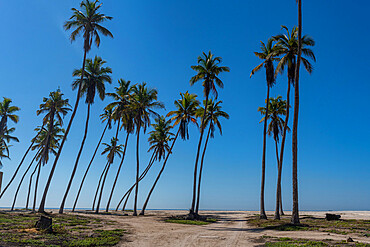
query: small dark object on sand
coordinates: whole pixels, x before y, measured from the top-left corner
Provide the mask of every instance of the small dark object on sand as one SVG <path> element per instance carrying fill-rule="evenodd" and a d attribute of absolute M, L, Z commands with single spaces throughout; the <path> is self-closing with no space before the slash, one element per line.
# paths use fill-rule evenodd
<path fill-rule="evenodd" d="M 49 233 L 51 233 L 53 231 L 52 228 L 52 219 L 41 215 L 38 221 L 36 222 L 35 227 L 40 230 L 43 230 Z"/>
<path fill-rule="evenodd" d="M 354 242 L 354 241 L 350 236 L 347 240 L 347 242 Z"/>
<path fill-rule="evenodd" d="M 326 220 L 330 221 L 333 220 L 339 220 L 341 217 L 341 215 L 332 214 L 326 213 Z"/>

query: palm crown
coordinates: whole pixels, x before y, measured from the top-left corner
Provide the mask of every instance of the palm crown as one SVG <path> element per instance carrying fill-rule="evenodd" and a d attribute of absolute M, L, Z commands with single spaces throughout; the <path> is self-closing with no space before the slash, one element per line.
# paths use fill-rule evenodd
<path fill-rule="evenodd" d="M 16 123 L 19 121 L 19 116 L 14 113 L 20 110 L 20 108 L 19 107 L 11 105 L 12 101 L 11 99 L 7 98 L 4 97 L 2 102 L 0 102 L 0 118 L 1 116 L 0 125 L 0 137 L 5 130 L 7 125 L 7 120 L 9 119 Z"/>
<path fill-rule="evenodd" d="M 92 41 L 94 40 L 97 47 L 99 47 L 100 43 L 100 39 L 99 32 L 105 36 L 109 36 L 113 38 L 112 33 L 107 29 L 100 24 L 106 20 L 110 20 L 113 18 L 100 13 L 99 14 L 99 10 L 102 4 L 99 4 L 99 0 L 91 1 L 85 0 L 81 2 L 80 6 L 83 10 L 78 10 L 72 7 L 73 14 L 70 18 L 70 20 L 66 21 L 64 25 L 65 30 L 75 29 L 70 36 L 71 42 L 75 41 L 76 37 L 83 33 L 84 41 L 84 49 L 87 53 L 91 49 Z"/>
<path fill-rule="evenodd" d="M 102 153 L 100 154 L 107 154 L 107 157 L 108 161 L 111 165 L 112 162 L 113 164 L 114 156 L 117 155 L 120 157 L 123 152 L 122 149 L 124 145 L 120 144 L 121 145 L 117 145 L 118 140 L 117 139 L 113 137 L 110 142 L 110 144 L 104 143 L 102 144 L 106 146 Z"/>
<path fill-rule="evenodd" d="M 44 97 L 43 99 L 43 103 L 39 105 L 40 110 L 37 110 L 37 115 L 39 115 L 46 112 L 46 114 L 43 119 L 43 123 L 45 124 L 52 118 L 56 117 L 58 121 L 62 126 L 63 122 L 63 117 L 71 110 L 70 106 L 69 101 L 68 99 L 63 99 L 63 95 L 59 89 L 55 91 L 50 93 L 48 98 Z"/>
<path fill-rule="evenodd" d="M 154 158 L 160 160 L 165 157 L 166 152 L 170 152 L 170 147 L 168 143 L 173 140 L 173 137 L 171 137 L 175 135 L 169 131 L 173 128 L 171 125 L 171 120 L 166 120 L 164 116 L 162 116 L 155 119 L 155 123 L 151 126 L 155 129 L 149 133 L 150 135 L 148 139 L 150 147 L 148 151 L 149 151 L 153 150 L 155 154 Z"/>
<path fill-rule="evenodd" d="M 167 117 L 172 116 L 171 121 L 174 121 L 174 126 L 178 124 L 180 124 L 179 128 L 182 139 L 189 139 L 188 126 L 190 122 L 197 124 L 197 121 L 195 116 L 198 105 L 199 106 L 200 102 L 196 99 L 198 95 L 186 93 L 180 93 L 181 99 L 175 101 L 174 103 L 177 110 L 173 111 L 170 111 L 167 115 Z"/>

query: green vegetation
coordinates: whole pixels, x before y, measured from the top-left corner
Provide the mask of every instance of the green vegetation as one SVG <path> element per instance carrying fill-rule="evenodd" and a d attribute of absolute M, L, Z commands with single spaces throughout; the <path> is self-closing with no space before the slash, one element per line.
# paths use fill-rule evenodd
<path fill-rule="evenodd" d="M 172 223 L 182 224 L 197 225 L 209 225 L 207 224 L 213 223 L 217 221 L 216 219 L 207 219 L 203 221 L 201 220 L 193 220 L 177 219 L 166 219 L 165 222 Z"/>
<path fill-rule="evenodd" d="M 278 238 L 266 236 L 261 239 L 263 239 L 267 241 L 264 246 L 271 247 L 288 247 L 303 246 L 312 247 L 319 246 L 317 247 L 326 246 L 334 246 L 338 247 L 343 246 L 367 247 L 369 247 L 370 245 L 356 242 L 351 243 L 347 243 L 347 241 L 335 241 L 330 239 L 326 239 L 321 241 L 311 240 L 300 239 L 282 238 Z"/>

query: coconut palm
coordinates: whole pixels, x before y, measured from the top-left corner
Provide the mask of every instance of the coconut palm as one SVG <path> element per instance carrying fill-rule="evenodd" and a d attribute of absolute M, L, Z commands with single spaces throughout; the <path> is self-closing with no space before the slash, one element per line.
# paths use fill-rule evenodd
<path fill-rule="evenodd" d="M 105 109 L 103 114 L 100 115 L 102 122 L 107 122 L 100 138 L 94 152 L 92 157 L 87 167 L 80 185 L 79 188 L 73 207 L 72 211 L 74 211 L 78 201 L 81 190 L 85 180 L 90 168 L 93 161 L 100 146 L 102 140 L 104 136 L 107 129 L 111 129 L 112 127 L 112 110 L 110 109 Z"/>
<path fill-rule="evenodd" d="M 282 56 L 276 68 L 275 75 L 276 77 L 278 73 L 282 73 L 287 66 L 288 85 L 287 90 L 287 105 L 291 104 L 290 103 L 290 89 L 292 84 L 294 86 L 295 75 L 295 71 L 298 52 L 298 28 L 294 27 L 290 33 L 289 30 L 286 26 L 282 26 L 282 29 L 286 31 L 286 34 L 280 34 L 273 37 L 277 42 L 277 53 Z M 314 46 L 315 44 L 314 40 L 310 37 L 305 34 L 302 38 L 302 49 L 303 55 L 307 57 L 301 57 L 301 60 L 307 72 L 312 73 L 313 67 L 307 58 L 313 59 L 314 62 L 316 60 L 313 51 L 308 47 Z M 285 125 L 283 131 L 280 153 L 279 169 L 279 173 L 278 177 L 281 176 L 285 143 L 287 129 L 289 118 L 289 108 L 287 109 L 285 120 Z M 279 209 L 276 206 L 275 213 L 275 219 L 280 219 Z M 275 195 L 281 197 L 281 190 L 276 192 L 280 194 L 280 195 Z M 278 185 L 282 182 L 278 181 Z M 277 187 L 280 188 L 280 185 Z"/>
<path fill-rule="evenodd" d="M 275 83 L 274 66 L 273 62 L 277 60 L 276 44 L 273 44 L 274 41 L 271 37 L 266 44 L 261 41 L 261 48 L 260 46 L 261 52 L 254 52 L 254 54 L 260 59 L 264 61 L 253 69 L 250 75 L 250 77 L 259 70 L 263 67 L 265 67 L 267 88 L 266 105 L 266 113 L 265 115 L 267 119 L 269 109 L 268 108 L 268 101 L 269 97 L 270 89 Z M 267 120 L 264 124 L 263 135 L 263 143 L 262 166 L 261 190 L 260 201 L 260 219 L 267 219 L 266 212 L 265 214 L 264 199 L 265 173 L 265 168 L 266 146 L 266 142 Z"/>
<path fill-rule="evenodd" d="M 199 106 L 199 101 L 196 99 L 198 95 L 186 93 L 180 93 L 181 99 L 175 101 L 174 103 L 177 110 L 169 112 L 166 117 L 172 116 L 171 121 L 174 122 L 173 126 L 180 124 L 178 130 L 173 140 L 170 148 L 165 159 L 161 169 L 148 195 L 141 211 L 139 215 L 144 215 L 147 206 L 151 196 L 165 168 L 168 159 L 171 153 L 175 143 L 179 134 L 183 140 L 189 139 L 189 135 L 188 130 L 189 123 L 193 123 L 197 125 L 195 114 L 198 106 Z"/>
<path fill-rule="evenodd" d="M 203 167 L 206 150 L 208 143 L 209 137 L 214 138 L 214 134 L 216 127 L 219 129 L 221 136 L 222 134 L 222 129 L 221 124 L 219 120 L 222 117 L 228 119 L 229 119 L 229 115 L 226 112 L 222 111 L 222 106 L 221 108 L 222 101 L 214 102 L 210 99 L 209 98 L 208 103 L 204 101 L 203 103 L 205 107 L 207 104 L 207 114 L 204 123 L 204 130 L 209 124 L 209 127 L 204 147 L 201 159 L 201 164 L 199 172 L 198 188 L 197 195 L 197 199 L 196 203 L 195 214 L 197 215 L 199 210 L 200 194 L 201 183 Z M 201 117 L 204 111 L 204 108 L 200 107 L 197 109 L 196 116 Z"/>
<path fill-rule="evenodd" d="M 267 133 L 269 136 L 273 136 L 275 143 L 276 155 L 277 159 L 277 163 L 278 171 L 280 166 L 279 151 L 278 144 L 279 146 L 279 138 L 282 134 L 285 123 L 281 116 L 285 116 L 287 112 L 287 100 L 282 100 L 282 96 L 277 96 L 279 97 L 269 99 L 269 110 L 268 121 L 269 121 Z M 282 204 L 281 187 L 276 189 L 279 193 L 279 198 L 276 202 L 278 213 L 279 216 L 279 207 L 282 214 L 283 214 Z M 265 121 L 265 117 L 266 109 L 265 107 L 259 107 L 258 110 L 264 117 L 261 119 L 260 123 Z M 278 173 L 278 181 L 280 181 L 277 186 L 281 186 L 281 173 Z M 275 219 L 279 219 L 281 217 L 277 218 L 275 214 Z M 290 131 L 289 127 L 287 127 L 287 130 Z"/>
<path fill-rule="evenodd" d="M 98 213 L 103 191 L 106 178 L 109 171 L 110 166 L 113 162 L 116 155 L 120 158 L 123 152 L 122 150 L 123 146 L 124 145 L 117 145 L 117 141 L 119 141 L 115 138 L 112 138 L 110 144 L 104 143 L 102 144 L 106 146 L 106 147 L 102 153 L 102 155 L 105 154 L 107 154 L 107 158 L 108 162 L 107 161 L 108 166 L 105 172 L 104 178 L 101 186 L 100 193 L 96 208 L 95 213 Z"/>
<path fill-rule="evenodd" d="M 126 137 L 125 141 L 123 154 L 114 180 L 107 204 L 106 208 L 106 212 L 108 212 L 111 201 L 114 191 L 125 157 L 128 141 L 129 135 L 133 133 L 134 131 L 133 115 L 131 102 L 131 98 L 132 86 L 130 85 L 130 81 L 125 81 L 123 78 L 118 81 L 120 87 L 115 87 L 115 92 L 106 94 L 111 97 L 115 100 L 106 107 L 112 109 L 114 116 L 122 121 L 122 125 L 126 132 Z"/>
<path fill-rule="evenodd" d="M 2 168 L 3 164 L 2 165 L 1 159 L 5 158 L 10 159 L 9 154 L 9 150 L 8 145 L 4 142 L 0 142 L 0 168 Z"/>
<path fill-rule="evenodd" d="M 133 216 L 137 216 L 137 200 L 138 196 L 139 176 L 139 168 L 140 170 L 139 161 L 139 139 L 140 131 L 142 128 L 145 134 L 147 128 L 150 124 L 150 119 L 153 115 L 155 117 L 160 116 L 153 109 L 160 108 L 164 108 L 164 104 L 158 101 L 157 100 L 157 95 L 158 93 L 156 89 L 152 89 L 147 87 L 146 82 L 136 85 L 132 89 L 132 105 L 133 119 L 136 130 L 137 141 L 136 150 L 136 159 L 137 161 L 135 195 L 134 208 Z"/>
<path fill-rule="evenodd" d="M 15 130 L 15 128 L 13 127 L 9 129 L 7 127 L 3 132 L 1 137 L 0 135 L 0 168 L 2 168 L 3 164 L 2 165 L 1 159 L 6 158 L 10 160 L 10 156 L 9 147 L 11 147 L 11 145 L 9 145 L 10 141 L 20 142 L 18 138 L 11 135 Z"/>
<path fill-rule="evenodd" d="M 84 135 L 76 159 L 74 167 L 63 198 L 59 209 L 59 213 L 63 213 L 65 202 L 67 198 L 69 191 L 73 181 L 84 146 L 87 135 L 90 116 L 90 108 L 94 101 L 96 93 L 98 94 L 100 99 L 104 101 L 105 95 L 105 83 L 111 83 L 112 80 L 110 75 L 112 71 L 110 67 L 102 67 L 106 62 L 101 57 L 95 56 L 94 60 L 90 59 L 86 59 L 85 75 L 83 79 L 76 79 L 72 85 L 73 91 L 77 88 L 81 88 L 81 96 L 85 95 L 86 99 L 85 102 L 87 105 L 87 115 L 86 119 Z M 78 77 L 82 74 L 82 70 L 75 70 L 73 75 Z"/>
<path fill-rule="evenodd" d="M 83 35 L 84 43 L 83 48 L 84 52 L 81 75 L 80 80 L 84 79 L 86 57 L 87 53 L 91 50 L 93 39 L 97 47 L 101 46 L 100 45 L 100 39 L 99 32 L 105 36 L 113 37 L 112 33 L 107 29 L 100 24 L 106 20 L 110 20 L 113 18 L 100 13 L 99 11 L 102 5 L 98 0 L 93 1 L 85 0 L 81 2 L 80 6 L 82 10 L 78 10 L 72 7 L 73 14 L 70 18 L 70 20 L 66 21 L 64 25 L 64 29 L 67 30 L 74 29 L 70 36 L 71 42 L 75 41 L 78 36 L 82 33 Z M 68 135 L 70 129 L 78 107 L 81 94 L 82 83 L 78 85 L 77 96 L 74 108 L 63 139 L 60 145 L 60 147 L 56 156 L 47 181 L 39 208 L 39 212 L 45 212 L 44 208 L 45 208 L 46 197 L 48 192 L 53 175 L 66 139 Z"/>
<path fill-rule="evenodd" d="M 55 91 L 49 93 L 49 97 L 43 97 L 43 103 L 39 105 L 39 110 L 36 111 L 37 115 L 46 113 L 43 119 L 43 124 L 40 129 L 43 129 L 44 125 L 49 121 L 53 122 L 55 118 L 62 124 L 64 116 L 71 110 L 68 99 L 63 99 L 63 95 L 59 89 Z M 18 172 L 29 152 L 34 144 L 35 139 L 36 141 L 37 134 L 36 136 L 28 147 L 11 179 L 0 195 L 0 198 L 6 190 L 14 180 Z"/>
<path fill-rule="evenodd" d="M 20 108 L 16 106 L 13 106 L 11 105 L 12 101 L 11 99 L 7 98 L 4 97 L 2 102 L 0 102 L 0 136 L 2 136 L 4 132 L 7 128 L 7 124 L 8 120 L 9 119 L 15 123 L 18 123 L 19 119 L 19 116 L 15 114 L 16 112 L 20 110 Z"/>
<path fill-rule="evenodd" d="M 215 95 L 216 99 L 218 95 L 216 85 L 222 89 L 224 85 L 221 79 L 218 77 L 221 72 L 228 72 L 231 70 L 225 66 L 219 66 L 222 61 L 222 57 L 215 57 L 210 50 L 208 54 L 204 53 L 198 57 L 198 65 L 192 66 L 190 67 L 198 73 L 190 79 L 190 85 L 194 85 L 197 81 L 202 81 L 206 103 L 208 103 L 209 96 L 211 92 Z M 204 128 L 201 127 L 199 140 L 195 162 L 194 172 L 193 193 L 192 203 L 190 211 L 190 215 L 194 214 L 195 205 L 196 197 L 196 190 L 198 163 L 201 145 L 204 132 Z M 201 126 L 204 126 L 205 117 L 206 117 L 207 106 L 205 106 L 205 110 L 202 117 Z"/>

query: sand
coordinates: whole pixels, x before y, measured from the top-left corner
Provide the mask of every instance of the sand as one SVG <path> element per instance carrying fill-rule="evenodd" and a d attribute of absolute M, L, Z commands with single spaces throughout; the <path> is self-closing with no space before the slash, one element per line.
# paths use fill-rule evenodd
<path fill-rule="evenodd" d="M 218 222 L 207 225 L 188 225 L 164 222 L 164 218 L 175 215 L 185 215 L 187 211 L 164 210 L 152 211 L 150 210 L 146 212 L 146 216 L 135 217 L 131 216 L 113 215 L 94 215 L 92 216 L 117 221 L 121 226 L 129 231 L 128 237 L 117 246 L 132 247 L 130 246 L 151 247 L 158 246 L 165 247 L 174 246 L 178 247 L 187 246 L 201 247 L 250 246 L 262 246 L 261 236 L 285 237 L 315 240 L 322 240 L 329 239 L 341 241 L 351 237 L 356 241 L 370 244 L 370 238 L 353 235 L 343 235 L 325 232 L 305 231 L 282 231 L 258 229 L 250 225 L 246 221 L 246 217 L 258 214 L 256 211 L 201 211 L 202 215 L 212 215 L 219 218 Z M 343 215 L 341 219 L 355 219 L 370 220 L 370 211 L 344 211 L 342 212 L 329 212 Z M 312 216 L 325 218 L 325 212 L 300 212 L 301 216 Z M 272 212 L 268 212 L 268 216 L 272 217 Z M 89 215 L 82 212 L 83 215 Z"/>

